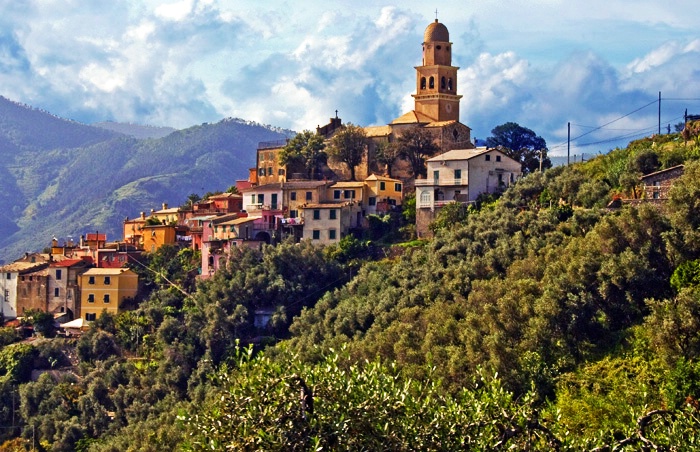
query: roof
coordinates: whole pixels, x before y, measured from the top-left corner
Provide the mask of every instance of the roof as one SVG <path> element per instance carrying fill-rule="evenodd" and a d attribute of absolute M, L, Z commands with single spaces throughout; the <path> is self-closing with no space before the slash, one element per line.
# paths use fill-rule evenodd
<path fill-rule="evenodd" d="M 4 273 L 8 273 L 19 272 L 17 273 L 27 272 L 47 266 L 47 262 L 14 262 L 0 267 L 0 272 Z"/>
<path fill-rule="evenodd" d="M 240 198 L 243 196 L 237 193 L 220 193 L 222 194 L 213 195 L 208 197 L 207 199 L 209 200 L 222 199 L 236 198 Z"/>
<path fill-rule="evenodd" d="M 192 217 L 186 220 L 187 222 L 192 221 L 204 221 L 212 219 L 217 217 L 221 215 L 211 214 L 213 215 L 208 215 L 202 216 Z"/>
<path fill-rule="evenodd" d="M 456 120 L 448 120 L 444 121 L 434 121 L 427 124 L 423 127 L 430 128 L 439 128 L 444 127 L 458 123 L 458 121 Z"/>
<path fill-rule="evenodd" d="M 127 268 L 122 267 L 120 268 L 91 268 L 82 275 L 92 276 L 90 275 L 110 275 L 108 276 L 117 275 L 121 275 L 121 274 L 131 270 Z"/>
<path fill-rule="evenodd" d="M 179 207 L 175 207 L 173 208 L 163 209 L 156 211 L 153 212 L 153 214 L 170 214 L 179 213 Z"/>
<path fill-rule="evenodd" d="M 218 225 L 238 225 L 258 220 L 262 218 L 262 216 L 251 216 L 247 217 L 243 217 L 223 222 L 222 223 L 218 223 Z"/>
<path fill-rule="evenodd" d="M 432 42 L 434 41 L 449 42 L 449 32 L 447 28 L 444 24 L 438 22 L 437 18 L 433 23 L 429 24 L 424 33 L 424 42 Z"/>
<path fill-rule="evenodd" d="M 68 259 L 56 262 L 52 262 L 50 266 L 53 267 L 70 267 L 79 264 L 85 263 L 86 262 L 82 259 Z"/>
<path fill-rule="evenodd" d="M 337 182 L 330 187 L 332 188 L 360 188 L 364 187 L 364 182 L 362 181 L 343 181 L 341 182 Z"/>
<path fill-rule="evenodd" d="M 499 154 L 506 155 L 496 149 L 476 148 L 478 149 L 457 149 L 449 151 L 431 158 L 426 161 L 431 162 L 450 161 L 459 160 L 468 160 L 483 154 L 490 152 L 498 152 Z"/>
<path fill-rule="evenodd" d="M 378 137 L 387 136 L 391 135 L 392 131 L 391 127 L 387 125 L 377 126 L 365 127 L 364 130 L 367 137 Z"/>
<path fill-rule="evenodd" d="M 313 188 L 317 188 L 325 185 L 329 185 L 333 183 L 333 181 L 320 181 L 308 180 L 306 181 L 296 181 L 286 182 L 282 184 L 282 189 L 294 189 Z"/>
<path fill-rule="evenodd" d="M 92 233 L 87 233 L 85 239 L 88 241 L 106 241 L 106 234 Z"/>
<path fill-rule="evenodd" d="M 399 179 L 395 179 L 387 176 L 372 174 L 365 179 L 365 181 L 376 181 L 374 180 L 382 181 L 401 182 Z"/>
<path fill-rule="evenodd" d="M 274 182 L 276 183 L 270 183 L 258 186 L 251 187 L 246 189 L 244 189 L 240 192 L 246 193 L 258 191 L 273 190 L 281 190 L 281 185 L 283 185 L 279 182 Z"/>
<path fill-rule="evenodd" d="M 647 178 L 656 176 L 664 173 L 673 171 L 684 168 L 684 165 L 679 165 L 651 173 L 641 176 L 642 180 Z"/>
<path fill-rule="evenodd" d="M 412 110 L 393 120 L 390 124 L 415 124 L 420 123 L 425 124 L 429 123 L 434 122 L 433 118 L 427 116 L 414 110 Z"/>

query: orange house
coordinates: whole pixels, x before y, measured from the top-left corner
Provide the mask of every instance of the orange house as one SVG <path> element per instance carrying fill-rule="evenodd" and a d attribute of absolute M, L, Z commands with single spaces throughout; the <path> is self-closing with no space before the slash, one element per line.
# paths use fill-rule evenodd
<path fill-rule="evenodd" d="M 176 226 L 167 224 L 168 225 L 144 225 L 142 232 L 142 242 L 143 250 L 147 252 L 154 252 L 163 245 L 170 244 L 175 244 L 177 241 Z"/>

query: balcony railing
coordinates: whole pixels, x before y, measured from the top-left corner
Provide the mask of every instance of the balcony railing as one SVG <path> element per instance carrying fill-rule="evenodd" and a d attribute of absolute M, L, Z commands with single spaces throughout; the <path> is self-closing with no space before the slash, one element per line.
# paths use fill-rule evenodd
<path fill-rule="evenodd" d="M 465 186 L 469 184 L 466 178 L 454 178 L 450 179 L 446 178 L 441 178 L 437 179 L 415 179 L 415 186 Z"/>

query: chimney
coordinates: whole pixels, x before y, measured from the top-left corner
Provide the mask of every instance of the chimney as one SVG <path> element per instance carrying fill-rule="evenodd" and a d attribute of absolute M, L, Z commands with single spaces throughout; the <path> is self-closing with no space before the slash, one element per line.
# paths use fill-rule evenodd
<path fill-rule="evenodd" d="M 145 212 L 141 211 L 143 212 L 140 212 L 140 216 L 141 220 L 145 220 L 146 216 L 145 217 Z"/>
<path fill-rule="evenodd" d="M 164 210 L 168 209 L 168 204 L 166 203 L 162 203 L 162 210 Z"/>

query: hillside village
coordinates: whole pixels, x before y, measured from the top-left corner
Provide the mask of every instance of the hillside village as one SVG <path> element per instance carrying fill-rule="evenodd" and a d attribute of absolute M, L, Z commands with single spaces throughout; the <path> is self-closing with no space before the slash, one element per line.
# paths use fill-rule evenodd
<path fill-rule="evenodd" d="M 0 268 L 3 277 L 2 319 L 14 319 L 32 308 L 50 312 L 63 322 L 80 319 L 90 322 L 102 313 L 133 308 L 138 296 L 138 278 L 134 272 L 125 267 L 139 262 L 140 254 L 152 252 L 167 244 L 201 251 L 200 278 L 207 279 L 215 273 L 232 247 L 259 247 L 263 244 L 277 244 L 289 238 L 297 242 L 307 239 L 318 245 L 334 244 L 350 233 L 360 237 L 371 215 L 383 216 L 400 210 L 405 194 L 416 190 L 416 232 L 419 238 L 427 236 L 436 211 L 449 202 L 473 203 L 481 193 L 500 193 L 522 175 L 521 165 L 497 149 L 476 148 L 472 142 L 470 128 L 459 121 L 459 99 L 456 67 L 452 66 L 449 33 L 445 25 L 436 20 L 426 28 L 422 45 L 422 65 L 416 68 L 415 108 L 385 125 L 364 128 L 365 150 L 360 165 L 350 169 L 341 162 L 330 160 L 319 162 L 312 172 L 293 162 L 282 163 L 280 155 L 291 140 L 258 143 L 255 166 L 249 170 L 249 179 L 236 181 L 234 190 L 178 207 L 163 206 L 123 220 L 123 238 L 107 242 L 106 234 L 97 231 L 81 237 L 78 243 L 53 239 L 48 253 L 33 253 Z M 404 159 L 397 158 L 381 165 L 377 158 L 378 150 L 394 142 L 407 131 L 417 129 L 426 132 L 439 151 L 426 161 L 428 177 L 419 179 Z M 327 146 L 334 136 L 346 127 L 336 113 L 327 125 L 316 127 L 316 134 Z"/>
<path fill-rule="evenodd" d="M 447 27 L 435 20 L 425 29 L 421 65 L 416 67 L 415 108 L 383 126 L 359 127 L 342 121 L 336 112 L 328 123 L 286 139 L 259 142 L 247 176 L 223 191 L 191 196 L 177 207 L 164 198 L 159 206 L 123 217 L 120 238 L 95 229 L 75 239 L 54 237 L 0 269 L 0 425 L 0 450 L 252 450 L 638 450 L 674 450 L 675 445 L 700 444 L 700 156 L 700 118 L 687 116 L 683 133 L 647 137 L 583 163 L 541 170 L 510 157 L 507 149 L 477 146 L 459 115 L 460 98 Z M 361 160 L 341 159 L 332 150 L 348 130 L 361 133 Z M 410 156 L 394 152 L 411 136 L 428 150 Z M 371 248 L 378 223 L 393 229 L 390 239 Z"/>
<path fill-rule="evenodd" d="M 31 253 L 1 268 L 2 280 L 0 318 L 7 322 L 33 310 L 49 312 L 70 331 L 76 332 L 105 312 L 115 313 L 135 308 L 139 299 L 139 277 L 128 266 L 139 265 L 141 253 L 152 253 L 164 246 L 189 248 L 202 254 L 198 278 L 207 279 L 216 273 L 233 247 L 259 248 L 264 244 L 276 245 L 285 240 L 308 240 L 319 245 L 335 244 L 350 234 L 361 238 L 371 216 L 383 216 L 400 211 L 407 192 L 415 196 L 416 209 L 415 234 L 419 239 L 431 236 L 430 225 L 439 210 L 448 203 L 473 204 L 481 194 L 501 193 L 523 175 L 521 163 L 507 156 L 501 150 L 475 146 L 471 139 L 471 129 L 459 121 L 459 96 L 457 88 L 457 67 L 452 66 L 449 33 L 445 25 L 436 20 L 426 28 L 422 45 L 422 64 L 416 68 L 415 108 L 385 125 L 363 128 L 365 148 L 360 164 L 353 168 L 332 158 L 314 163 L 314 172 L 293 161 L 283 162 L 281 157 L 291 139 L 258 143 L 255 164 L 246 180 L 237 180 L 229 191 L 210 195 L 198 201 L 191 200 L 179 207 L 162 206 L 123 220 L 123 237 L 111 241 L 99 231 L 81 236 L 79 241 L 53 239 L 45 253 Z M 376 154 L 408 132 L 418 130 L 429 134 L 438 152 L 423 161 L 425 177 L 416 174 L 407 161 L 396 155 L 392 161 L 381 163 Z M 643 177 L 645 199 L 664 198 L 670 181 L 682 174 L 681 166 Z M 346 127 L 336 113 L 325 126 L 317 126 L 315 134 L 327 147 L 335 135 Z"/>

